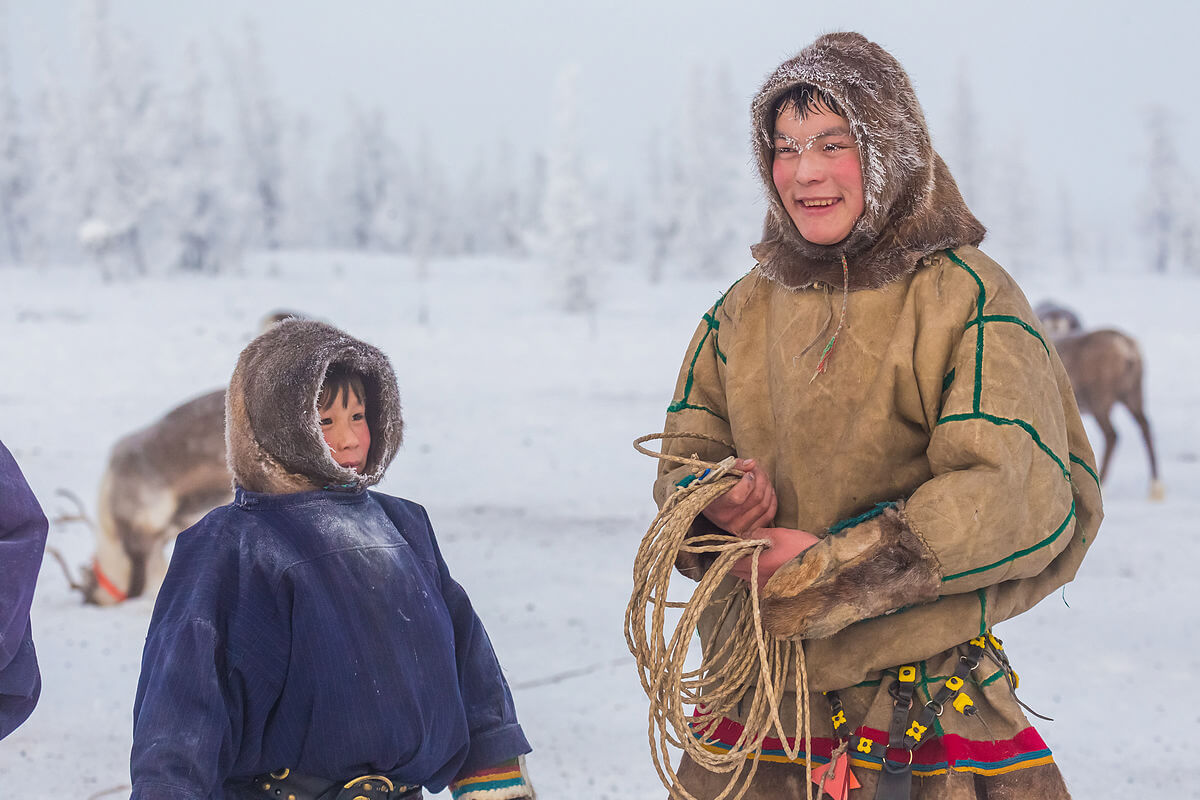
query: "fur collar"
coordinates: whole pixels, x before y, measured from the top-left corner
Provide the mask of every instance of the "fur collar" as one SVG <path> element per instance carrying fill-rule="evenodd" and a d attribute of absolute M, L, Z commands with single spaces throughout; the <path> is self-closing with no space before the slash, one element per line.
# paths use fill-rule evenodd
<path fill-rule="evenodd" d="M 920 258 L 931 252 L 965 244 L 978 245 L 986 230 L 970 212 L 944 162 L 933 150 L 925 119 L 910 82 L 899 62 L 879 46 L 857 33 L 832 33 L 823 36 L 781 66 L 766 81 L 752 103 L 754 149 L 769 205 L 762 241 L 751 249 L 766 276 L 792 289 L 818 282 L 840 287 L 842 283 L 841 254 L 848 256 L 850 289 L 877 288 L 916 269 Z M 833 95 L 846 115 L 859 147 L 863 174 L 865 211 L 846 239 L 836 245 L 816 245 L 802 238 L 782 203 L 772 177 L 775 104 L 784 91 L 801 84 L 813 85 Z"/>
<path fill-rule="evenodd" d="M 388 359 L 381 351 L 324 323 L 309 320 L 291 319 L 280 322 L 251 342 L 241 353 L 227 392 L 226 431 L 228 460 L 236 484 L 250 491 L 279 494 L 332 487 L 359 490 L 378 483 L 401 443 L 403 426 L 397 382 Z M 342 363 L 363 375 L 371 448 L 361 474 L 336 464 L 320 432 L 317 397 L 329 366 Z"/>

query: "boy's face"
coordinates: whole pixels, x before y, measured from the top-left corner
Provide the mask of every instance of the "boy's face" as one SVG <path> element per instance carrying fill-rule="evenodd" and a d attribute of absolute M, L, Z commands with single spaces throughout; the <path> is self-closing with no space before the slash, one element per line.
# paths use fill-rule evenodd
<path fill-rule="evenodd" d="M 858 149 L 846 118 L 822 108 L 810 109 L 802 120 L 794 106 L 787 106 L 780 111 L 776 119 L 774 143 L 773 180 L 783 204 L 802 237 L 813 244 L 832 245 L 845 239 L 864 210 L 863 183 Z"/>
<path fill-rule="evenodd" d="M 320 428 L 334 460 L 342 467 L 360 471 L 366 462 L 370 447 L 371 436 L 365 415 L 365 404 L 353 389 L 348 388 L 332 397 L 328 405 L 320 410 Z"/>

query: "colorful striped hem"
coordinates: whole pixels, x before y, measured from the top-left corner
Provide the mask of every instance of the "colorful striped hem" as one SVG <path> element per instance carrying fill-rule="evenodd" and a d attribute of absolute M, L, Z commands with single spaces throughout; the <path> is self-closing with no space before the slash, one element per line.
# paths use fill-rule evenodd
<path fill-rule="evenodd" d="M 1010 739 L 995 741 L 978 741 L 951 734 L 946 734 L 928 741 L 913 753 L 913 774 L 922 777 L 944 774 L 950 771 L 975 773 L 986 776 L 1000 775 L 1031 767 L 1054 763 L 1052 753 L 1035 729 L 1029 726 Z M 703 747 L 713 753 L 728 752 L 735 745 L 743 730 L 742 724 L 725 718 L 706 737 L 692 732 Z M 760 755 L 755 757 L 762 761 L 803 764 L 808 761 L 809 754 L 801 751 L 796 759 L 789 759 L 779 738 L 764 737 Z M 837 741 L 830 738 L 814 737 L 811 741 L 811 759 L 814 766 L 828 763 Z M 873 770 L 881 770 L 883 761 L 875 757 L 851 753 L 851 765 Z M 861 726 L 855 733 L 878 742 L 888 741 L 886 732 Z M 907 755 L 896 759 L 907 760 Z"/>
<path fill-rule="evenodd" d="M 479 771 L 452 783 L 450 788 L 454 800 L 512 800 L 533 796 L 530 787 L 519 764 L 506 764 L 501 766 Z"/>

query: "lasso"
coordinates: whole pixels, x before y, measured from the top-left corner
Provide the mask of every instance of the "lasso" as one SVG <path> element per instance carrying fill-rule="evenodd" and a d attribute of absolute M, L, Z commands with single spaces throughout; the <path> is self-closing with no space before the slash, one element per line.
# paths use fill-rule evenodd
<path fill-rule="evenodd" d="M 640 544 L 634 566 L 633 589 L 625 620 L 627 645 L 637 661 L 642 686 L 649 699 L 649 740 L 654 766 L 672 798 L 699 800 L 680 785 L 666 752 L 669 744 L 683 750 L 695 763 L 711 771 L 732 773 L 728 785 L 715 800 L 739 800 L 751 786 L 765 737 L 773 732 L 792 761 L 804 752 L 809 800 L 813 797 L 807 670 L 802 643 L 764 634 L 758 605 L 758 555 L 771 543 L 764 539 L 746 539 L 726 533 L 688 535 L 694 520 L 707 505 L 734 486 L 742 473 L 733 469 L 734 455 L 717 464 L 655 452 L 641 446 L 647 441 L 680 438 L 709 440 L 733 449 L 731 445 L 709 436 L 679 433 L 646 435 L 634 441 L 634 448 L 649 456 L 697 467 L 695 479 L 676 489 L 663 505 Z M 685 604 L 666 600 L 678 553 L 706 554 L 714 559 Z M 700 669 L 685 670 L 689 645 L 702 613 L 710 606 L 721 606 L 712 641 L 704 642 L 704 659 Z M 729 749 L 713 743 L 718 723 L 732 714 L 747 695 L 752 694 L 740 739 Z M 796 704 L 795 728 L 804 732 L 790 747 L 778 711 L 788 673 L 793 675 Z M 737 562 L 747 556 L 751 559 L 752 584 L 739 583 L 734 589 L 714 599 L 715 592 Z M 665 635 L 667 609 L 683 609 L 668 642 Z M 714 638 L 728 628 L 729 636 L 718 643 Z M 687 706 L 695 706 L 695 713 L 689 716 Z"/>

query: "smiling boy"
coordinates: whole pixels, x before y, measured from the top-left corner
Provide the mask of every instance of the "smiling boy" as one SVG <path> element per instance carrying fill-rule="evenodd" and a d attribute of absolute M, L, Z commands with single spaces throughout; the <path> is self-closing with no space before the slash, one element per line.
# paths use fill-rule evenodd
<path fill-rule="evenodd" d="M 366 490 L 379 481 L 401 443 L 400 403 L 393 370 L 381 351 L 320 322 L 293 320 L 280 323 L 253 341 L 240 355 L 227 395 L 228 458 L 235 480 L 235 499 L 180 535 L 150 624 L 134 710 L 133 799 L 290 798 L 297 800 L 411 800 L 449 785 L 458 799 L 515 800 L 534 796 L 520 757 L 530 751 L 489 639 L 464 590 L 449 575 L 424 509 L 413 502 Z"/>
<path fill-rule="evenodd" d="M 1069 797 L 1053 757 L 1015 698 L 1016 677 L 991 627 L 1026 610 L 1073 577 L 1103 516 L 1093 458 L 1064 369 L 1020 290 L 1004 270 L 977 248 L 985 234 L 932 145 L 919 103 L 904 70 L 889 53 L 856 33 L 824 35 L 770 75 L 752 104 L 754 144 L 769 209 L 762 242 L 751 248 L 757 264 L 705 314 L 686 352 L 664 428 L 729 442 L 732 449 L 700 440 L 673 440 L 666 452 L 717 461 L 736 453 L 743 478 L 695 518 L 694 532 L 717 530 L 772 542 L 758 565 L 762 624 L 773 636 L 804 641 L 810 696 L 784 695 L 780 718 L 794 721 L 797 701 L 812 708 L 813 736 L 799 762 L 764 755 L 745 799 L 803 797 L 806 759 L 816 766 L 844 757 L 862 785 L 848 797 L 1014 800 Z M 680 787 L 701 800 L 716 798 L 728 784 L 728 775 L 709 772 L 685 755 L 678 771 Z M 714 603 L 698 625 L 705 653 L 718 653 L 734 611 Z M 691 469 L 663 467 L 654 488 L 660 505 Z M 700 576 L 709 564 L 700 555 L 684 554 L 677 564 L 686 575 Z M 724 744 L 737 744 L 744 719 L 728 718 L 720 729 Z M 752 576 L 746 560 L 717 594 L 731 591 Z"/>

